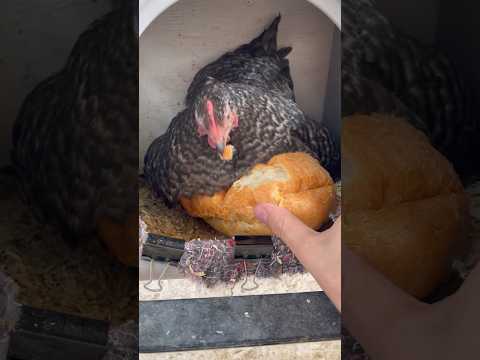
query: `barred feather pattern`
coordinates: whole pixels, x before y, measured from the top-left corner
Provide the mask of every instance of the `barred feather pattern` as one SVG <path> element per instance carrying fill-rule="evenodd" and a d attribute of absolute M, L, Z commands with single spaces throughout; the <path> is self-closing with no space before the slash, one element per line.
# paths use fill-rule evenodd
<path fill-rule="evenodd" d="M 471 97 L 469 89 L 453 64 L 444 54 L 396 30 L 390 23 L 377 9 L 373 0 L 343 0 L 342 5 L 342 62 L 343 114 L 347 115 L 354 112 L 385 112 L 407 114 L 407 119 L 415 126 L 426 133 L 435 147 L 452 161 L 460 167 L 464 157 L 470 152 L 480 129 L 479 122 L 471 115 Z M 364 109 L 364 100 L 372 96 L 368 109 Z M 380 91 L 383 95 L 377 96 L 373 91 Z M 382 102 L 388 97 L 386 103 L 390 108 Z"/>
<path fill-rule="evenodd" d="M 172 206 L 180 196 L 210 195 L 227 188 L 235 181 L 242 176 L 255 164 L 266 162 L 273 156 L 281 153 L 301 151 L 306 152 L 315 157 L 328 169 L 340 161 L 338 150 L 326 128 L 306 117 L 294 101 L 280 96 L 275 96 L 258 88 L 241 84 L 229 84 L 228 88 L 232 94 L 231 99 L 240 119 L 238 128 L 232 131 L 230 143 L 236 148 L 232 161 L 222 161 L 216 152 L 209 148 L 205 139 L 197 136 L 192 109 L 186 109 L 174 118 L 165 134 L 154 141 L 146 152 L 144 170 L 145 178 L 157 195 L 165 197 Z"/>
<path fill-rule="evenodd" d="M 196 74 L 188 90 L 186 101 L 186 106 L 192 106 L 195 100 L 204 87 L 209 78 L 213 78 L 220 81 L 228 83 L 241 83 L 257 87 L 267 91 L 277 91 L 282 96 L 294 100 L 293 82 L 288 71 L 289 67 L 288 60 L 282 59 L 275 55 L 272 57 L 256 57 L 246 54 L 236 54 L 234 51 L 223 56 L 217 61 L 208 65 Z"/>
<path fill-rule="evenodd" d="M 131 7 L 125 7 L 110 13 L 94 23 L 77 40 L 64 68 L 38 85 L 27 97 L 22 106 L 14 126 L 12 160 L 17 173 L 25 200 L 29 203 L 40 220 L 55 226 L 68 238 L 77 241 L 94 231 L 96 220 L 102 215 L 120 221 L 137 206 L 137 196 L 135 192 L 138 162 L 136 154 L 138 150 L 138 73 L 137 38 Z"/>

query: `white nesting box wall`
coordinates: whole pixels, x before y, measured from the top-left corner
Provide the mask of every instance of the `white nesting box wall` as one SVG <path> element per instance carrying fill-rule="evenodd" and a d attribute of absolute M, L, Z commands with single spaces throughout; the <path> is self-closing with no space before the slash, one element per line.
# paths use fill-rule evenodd
<path fill-rule="evenodd" d="M 306 114 L 319 121 L 324 121 L 339 137 L 340 127 L 340 38 L 339 34 L 340 16 L 340 0 L 178 0 L 140 0 L 140 56 L 139 74 L 140 88 L 140 140 L 139 159 L 140 171 L 143 166 L 143 157 L 150 143 L 165 131 L 172 118 L 184 107 L 184 100 L 188 86 L 199 69 L 228 51 L 251 40 L 262 32 L 279 12 L 283 15 L 279 30 L 279 46 L 293 46 L 293 51 L 289 56 L 297 100 Z"/>

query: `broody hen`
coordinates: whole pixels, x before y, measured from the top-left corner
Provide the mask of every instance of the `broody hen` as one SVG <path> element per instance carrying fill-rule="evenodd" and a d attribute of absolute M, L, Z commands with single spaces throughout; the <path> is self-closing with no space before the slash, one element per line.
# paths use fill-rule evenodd
<path fill-rule="evenodd" d="M 27 97 L 23 104 L 14 127 L 12 159 L 25 197 L 41 220 L 58 228 L 65 238 L 77 243 L 97 232 L 116 257 L 126 264 L 137 265 L 137 195 L 135 190 L 137 181 L 138 121 L 138 41 L 137 8 L 134 1 L 129 1 L 94 23 L 79 37 L 63 69 L 39 84 Z"/>
<path fill-rule="evenodd" d="M 383 112 L 406 116 L 412 124 L 424 132 L 436 148 L 452 161 L 458 171 L 463 172 L 468 157 L 473 155 L 472 146 L 478 136 L 480 124 L 472 117 L 469 90 L 452 62 L 442 53 L 398 31 L 377 8 L 374 0 L 343 0 L 342 5 L 342 111 L 344 116 L 354 113 Z"/>
<path fill-rule="evenodd" d="M 227 188 L 256 164 L 266 162 L 275 155 L 287 152 L 306 152 L 317 158 L 336 178 L 339 174 L 339 152 L 328 131 L 323 125 L 306 117 L 294 100 L 293 89 L 288 60 L 283 58 L 290 52 L 290 48 L 277 49 L 277 37 L 278 17 L 269 28 L 251 42 L 242 46 L 203 68 L 195 77 L 189 89 L 186 101 L 187 107 L 174 118 L 166 132 L 152 143 L 146 153 L 144 170 L 145 178 L 157 195 L 163 196 L 171 206 L 181 197 L 191 197 L 195 195 L 210 195 Z M 223 157 L 227 147 L 234 148 L 233 159 Z"/>

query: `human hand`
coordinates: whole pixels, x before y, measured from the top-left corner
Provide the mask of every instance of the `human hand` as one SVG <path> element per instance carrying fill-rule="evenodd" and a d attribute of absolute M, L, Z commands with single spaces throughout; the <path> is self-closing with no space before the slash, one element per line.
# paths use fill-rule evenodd
<path fill-rule="evenodd" d="M 480 290 L 480 265 L 475 268 L 458 291 L 452 295 L 431 305 L 417 300 L 396 286 L 348 248 L 344 247 L 342 254 L 344 279 L 342 283 L 344 298 L 343 304 L 342 323 L 361 344 L 372 359 L 446 359 L 473 359 L 478 351 L 478 323 L 480 319 L 480 309 L 478 305 Z"/>
<path fill-rule="evenodd" d="M 423 303 L 415 299 L 396 287 L 382 275 L 353 253 L 348 248 L 344 248 L 343 253 L 348 281 L 344 281 L 345 299 L 345 310 L 341 317 L 348 328 L 374 359 L 414 359 L 433 358 L 444 359 L 469 358 L 476 348 L 477 334 L 475 330 L 479 320 L 480 311 L 477 303 L 480 280 L 480 265 L 475 269 L 459 291 L 445 300 L 433 305 Z M 305 267 L 314 277 L 337 308 L 341 311 L 341 219 L 339 218 L 331 228 L 321 233 L 315 232 L 304 224 L 287 210 L 270 204 L 260 204 L 255 209 L 256 217 L 271 228 L 273 232 L 285 242 Z"/>
<path fill-rule="evenodd" d="M 270 227 L 274 234 L 281 238 L 303 265 L 313 276 L 339 311 L 341 311 L 341 222 L 340 217 L 330 229 L 319 233 L 308 227 L 286 209 L 270 204 L 261 204 L 256 206 L 255 210 L 255 214 L 258 220 Z"/>

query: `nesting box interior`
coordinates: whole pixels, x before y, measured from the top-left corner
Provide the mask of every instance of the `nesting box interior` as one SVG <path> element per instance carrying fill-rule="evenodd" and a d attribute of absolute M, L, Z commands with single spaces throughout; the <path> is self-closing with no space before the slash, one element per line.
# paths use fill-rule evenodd
<path fill-rule="evenodd" d="M 282 15 L 278 36 L 278 47 L 291 46 L 293 50 L 288 57 L 297 101 L 307 116 L 327 125 L 338 142 L 340 131 L 340 35 L 339 29 L 340 1 L 240 0 L 210 0 L 206 1 L 192 0 L 169 1 L 155 0 L 142 0 L 140 5 L 139 92 L 140 96 L 139 173 L 143 172 L 143 161 L 146 151 L 153 140 L 164 133 L 173 117 L 185 107 L 184 101 L 187 89 L 194 76 L 201 68 L 225 53 L 249 42 L 264 30 L 278 14 Z M 154 199 L 141 182 L 140 199 L 140 212 L 146 222 L 150 232 L 186 239 L 217 234 L 204 231 L 205 223 L 188 217 L 184 212 L 173 212 Z"/>
<path fill-rule="evenodd" d="M 181 0 L 174 3 L 155 16 L 155 3 L 165 6 L 168 1 L 140 0 L 140 30 L 145 27 L 140 39 L 140 63 L 139 67 L 140 95 L 140 138 L 139 163 L 142 168 L 144 155 L 151 142 L 165 131 L 172 118 L 183 108 L 187 88 L 198 70 L 224 53 L 250 41 L 265 29 L 277 14 L 282 13 L 282 18 L 279 28 L 279 46 L 292 46 L 293 50 L 289 57 L 297 101 L 304 112 L 318 121 L 323 121 L 338 137 L 340 128 L 339 119 L 339 74 L 340 70 L 339 51 L 340 37 L 337 25 L 322 9 L 326 9 L 330 1 L 251 0 L 229 1 L 215 0 Z M 146 26 L 150 18 L 151 22 Z"/>

